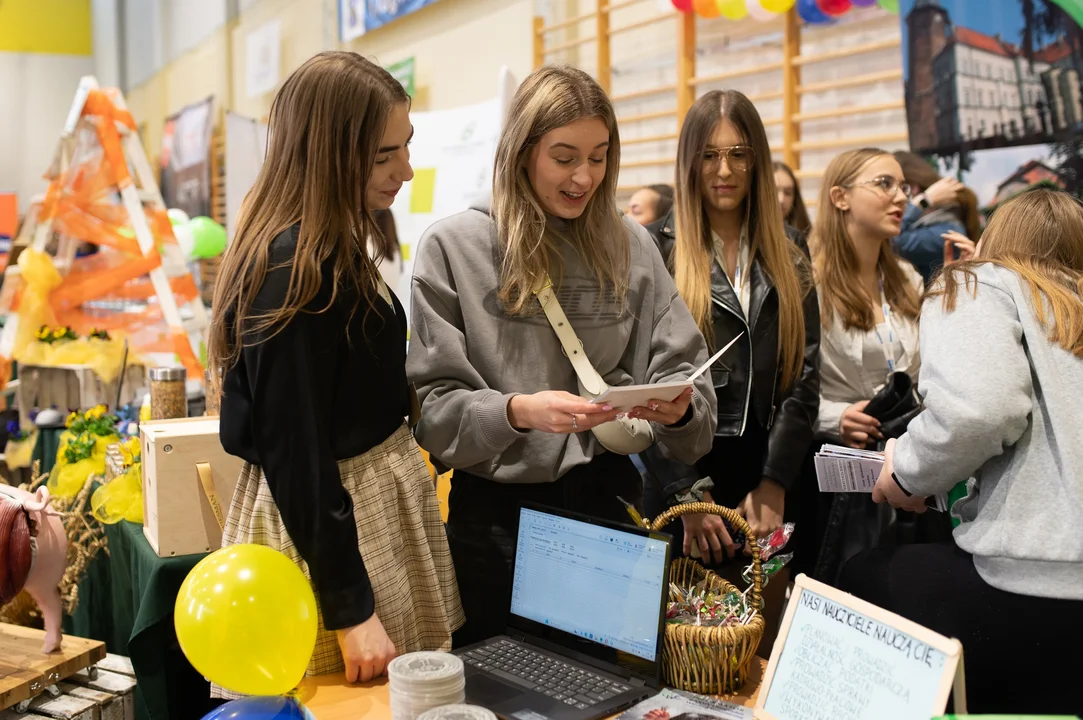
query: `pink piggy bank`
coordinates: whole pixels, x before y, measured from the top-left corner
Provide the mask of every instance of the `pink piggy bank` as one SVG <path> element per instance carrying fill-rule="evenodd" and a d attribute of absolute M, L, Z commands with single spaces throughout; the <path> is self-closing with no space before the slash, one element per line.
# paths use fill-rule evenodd
<path fill-rule="evenodd" d="M 0 483 L 0 605 L 10 602 L 25 588 L 42 611 L 46 633 L 42 651 L 47 654 L 58 650 L 61 644 L 62 607 L 59 586 L 67 565 L 67 537 L 59 514 L 49 507 L 50 495 L 43 485 L 34 493 Z"/>

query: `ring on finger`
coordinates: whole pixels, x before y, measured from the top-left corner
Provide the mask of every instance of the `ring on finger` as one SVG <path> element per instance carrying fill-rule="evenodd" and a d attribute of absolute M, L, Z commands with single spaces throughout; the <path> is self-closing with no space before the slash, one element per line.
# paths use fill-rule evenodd
<path fill-rule="evenodd" d="M 575 415 L 573 413 L 571 416 L 571 424 L 573 429 L 578 429 L 577 419 Z"/>

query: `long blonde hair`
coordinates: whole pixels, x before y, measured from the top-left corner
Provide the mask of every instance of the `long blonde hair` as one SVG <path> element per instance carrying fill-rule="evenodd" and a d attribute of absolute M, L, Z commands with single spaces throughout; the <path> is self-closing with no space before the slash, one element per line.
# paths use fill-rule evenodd
<path fill-rule="evenodd" d="M 836 313 L 846 328 L 870 331 L 876 326 L 871 303 L 879 299 L 870 298 L 858 280 L 859 264 L 854 243 L 846 226 L 846 213 L 835 206 L 831 198 L 831 188 L 850 186 L 864 168 L 877 159 L 891 153 L 875 148 L 863 148 L 844 152 L 833 159 L 824 173 L 818 211 L 811 235 L 810 244 L 814 249 L 814 264 L 821 307 L 821 318 L 824 328 L 829 327 Z M 891 245 L 891 238 L 885 237 L 881 244 L 877 265 L 883 279 L 885 298 L 894 312 L 915 321 L 920 314 L 920 301 L 918 292 L 904 271 Z"/>
<path fill-rule="evenodd" d="M 1041 326 L 1048 332 L 1050 341 L 1079 357 L 1083 357 L 1083 204 L 1066 193 L 1045 188 L 1037 188 L 1023 193 L 1005 202 L 993 215 L 981 239 L 979 258 L 950 265 L 926 294 L 928 298 L 943 296 L 943 305 L 948 312 L 955 308 L 960 279 L 974 295 L 977 291 L 977 279 L 973 269 L 982 264 L 998 265 L 1016 273 L 1029 289 L 1033 308 Z"/>
<path fill-rule="evenodd" d="M 321 264 L 333 257 L 333 290 L 326 311 L 345 288 L 357 289 L 369 308 L 376 294 L 377 267 L 365 248 L 365 239 L 378 232 L 366 199 L 366 189 L 390 111 L 396 104 L 410 102 L 401 85 L 385 70 L 353 52 L 324 52 L 313 57 L 290 75 L 274 98 L 269 117 L 269 139 L 265 162 L 239 213 L 236 234 L 223 258 L 213 298 L 214 315 L 210 331 L 209 360 L 211 383 L 217 387 L 221 373 L 234 365 L 249 333 L 277 333 L 316 296 L 323 282 Z M 285 303 L 272 311 L 249 318 L 253 302 L 269 270 L 269 247 L 278 234 L 300 222 L 300 226 Z"/>
<path fill-rule="evenodd" d="M 675 284 L 709 345 L 714 346 L 711 289 L 711 271 L 714 261 L 709 223 L 703 205 L 703 155 L 713 131 L 724 119 L 730 120 L 754 152 L 750 190 L 744 205 L 749 227 L 750 259 L 758 258 L 777 289 L 779 300 L 778 364 L 784 391 L 801 375 L 804 358 L 805 336 L 803 301 L 812 286 L 807 260 L 786 234 L 770 159 L 770 148 L 761 118 L 752 103 L 740 91 L 711 91 L 698 99 L 689 110 L 680 133 L 676 166 L 675 199 L 676 239 L 673 254 Z"/>
<path fill-rule="evenodd" d="M 499 297 L 509 314 L 530 313 L 534 289 L 549 273 L 559 285 L 562 268 L 560 245 L 570 241 L 602 288 L 612 288 L 618 301 L 624 303 L 628 289 L 630 265 L 630 242 L 615 200 L 620 157 L 620 142 L 614 110 L 608 96 L 589 75 L 570 66 L 545 66 L 528 75 L 514 95 L 496 153 L 493 184 L 493 213 L 504 252 Z M 567 222 L 559 236 L 549 227 L 545 212 L 526 174 L 531 152 L 545 134 L 583 118 L 600 118 L 610 131 L 605 176 L 580 217 Z"/>

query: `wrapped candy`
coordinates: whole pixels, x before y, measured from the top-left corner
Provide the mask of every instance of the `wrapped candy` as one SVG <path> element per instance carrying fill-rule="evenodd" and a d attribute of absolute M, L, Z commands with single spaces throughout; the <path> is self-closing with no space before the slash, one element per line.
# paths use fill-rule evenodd
<path fill-rule="evenodd" d="M 667 610 L 667 622 L 700 626 L 733 626 L 747 624 L 756 613 L 756 608 L 750 607 L 743 594 L 733 591 L 723 594 L 705 588 L 703 583 L 686 590 L 671 582 L 670 589 L 670 600 Z"/>
<path fill-rule="evenodd" d="M 761 563 L 762 573 L 763 574 L 762 587 L 766 587 L 772 577 L 778 573 L 793 557 L 793 552 L 776 556 L 767 561 Z M 746 583 L 751 583 L 751 576 L 753 565 L 749 564 L 742 572 L 742 578 Z"/>
<path fill-rule="evenodd" d="M 761 555 L 761 559 L 764 563 L 786 546 L 794 530 L 795 525 L 791 522 L 783 525 L 776 530 L 770 535 L 766 537 L 757 539 Z"/>

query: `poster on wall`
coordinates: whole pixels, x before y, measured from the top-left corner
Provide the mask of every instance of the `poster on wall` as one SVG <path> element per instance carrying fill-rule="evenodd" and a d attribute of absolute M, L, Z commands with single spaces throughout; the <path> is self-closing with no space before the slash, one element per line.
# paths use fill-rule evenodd
<path fill-rule="evenodd" d="M 507 106 L 517 84 L 505 66 L 500 72 L 495 97 L 489 101 L 449 110 L 410 113 L 415 135 L 410 147 L 414 179 L 402 188 L 391 208 L 400 242 L 402 257 L 401 276 L 393 288 L 409 315 L 410 287 L 416 246 L 426 230 L 438 220 L 466 210 L 479 199 L 487 198 L 491 191 L 493 161 Z"/>
<path fill-rule="evenodd" d="M 177 113 L 167 118 L 163 131 L 160 160 L 160 186 L 167 208 L 180 208 L 191 217 L 211 215 L 210 153 L 212 126 L 213 95 L 203 101 L 187 106 Z"/>
<path fill-rule="evenodd" d="M 227 112 L 225 119 L 225 164 L 229 170 L 225 175 L 227 241 L 232 241 L 236 227 L 236 222 L 243 200 L 256 181 L 265 157 L 268 131 L 267 124 L 239 114 Z"/>
<path fill-rule="evenodd" d="M 274 20 L 249 33 L 246 39 L 246 93 L 249 98 L 256 98 L 271 92 L 279 82 L 280 67 L 281 25 L 280 20 Z"/>
<path fill-rule="evenodd" d="M 339 0 L 340 39 L 346 42 L 401 18 L 437 1 L 438 0 Z"/>
<path fill-rule="evenodd" d="M 903 42 L 906 107 L 911 149 L 937 163 L 942 174 L 956 175 L 977 194 L 982 213 L 987 217 L 997 204 L 1029 187 L 1044 183 L 1080 194 L 1083 188 L 1083 29 L 1056 0 L 899 0 Z"/>

